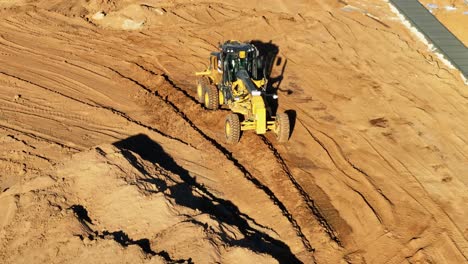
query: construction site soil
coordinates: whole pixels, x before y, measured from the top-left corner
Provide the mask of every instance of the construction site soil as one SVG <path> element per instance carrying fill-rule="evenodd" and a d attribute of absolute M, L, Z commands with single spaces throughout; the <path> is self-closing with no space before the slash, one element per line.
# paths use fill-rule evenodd
<path fill-rule="evenodd" d="M 0 0 L 0 263 L 468 263 L 468 89 L 457 70 L 448 67 L 403 25 L 386 1 L 274 0 L 270 1 L 94 0 Z M 269 84 L 278 91 L 278 111 L 286 111 L 292 121 L 293 130 L 289 143 L 277 144 L 274 134 L 258 135 L 252 132 L 244 133 L 238 145 L 225 144 L 223 125 L 228 110 L 211 111 L 203 108 L 195 98 L 196 72 L 206 69 L 210 52 L 216 50 L 219 43 L 230 39 L 255 42 L 261 51 L 275 59 Z"/>
<path fill-rule="evenodd" d="M 424 5 L 446 28 L 448 28 L 467 48 L 468 44 L 468 1 L 464 0 L 420 0 L 420 3 Z"/>

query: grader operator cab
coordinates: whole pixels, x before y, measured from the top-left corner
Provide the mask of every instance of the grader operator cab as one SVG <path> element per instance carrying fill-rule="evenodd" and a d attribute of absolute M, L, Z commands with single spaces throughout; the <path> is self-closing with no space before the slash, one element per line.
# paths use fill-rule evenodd
<path fill-rule="evenodd" d="M 227 143 L 237 143 L 241 135 L 241 131 L 254 130 L 258 134 L 264 134 L 268 131 L 273 131 L 276 135 L 278 142 L 285 142 L 289 139 L 290 131 L 290 123 L 287 113 L 279 113 L 274 117 L 271 108 L 267 104 L 267 96 L 277 100 L 277 94 L 266 94 L 266 87 L 267 83 L 265 67 L 262 56 L 261 58 L 257 49 L 253 44 L 234 41 L 228 41 L 221 45 L 219 52 L 211 52 L 209 68 L 204 71 L 195 73 L 199 77 L 197 81 L 197 97 L 199 102 L 205 105 L 207 109 L 215 110 L 222 106 L 226 106 L 233 112 L 226 117 L 225 126 L 225 134 Z"/>

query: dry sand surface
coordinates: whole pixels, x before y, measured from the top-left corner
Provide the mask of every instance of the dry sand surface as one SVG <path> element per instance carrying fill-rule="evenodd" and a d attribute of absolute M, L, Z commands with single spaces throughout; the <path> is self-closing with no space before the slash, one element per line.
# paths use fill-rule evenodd
<path fill-rule="evenodd" d="M 457 71 L 447 67 L 404 27 L 385 1 L 276 0 L 272 1 L 211 1 L 63 0 L 9 1 L 1 0 L 0 8 L 0 263 L 468 263 L 468 90 Z M 273 135 L 260 136 L 246 132 L 238 145 L 225 145 L 223 127 L 227 111 L 208 111 L 195 102 L 195 72 L 205 69 L 210 51 L 227 39 L 254 40 L 262 50 L 276 57 L 271 79 L 279 95 L 279 111 L 289 110 L 294 128 L 289 144 L 277 144 Z"/>
<path fill-rule="evenodd" d="M 421 3 L 435 16 L 456 36 L 463 42 L 466 47 L 468 47 L 468 0 L 420 0 Z"/>

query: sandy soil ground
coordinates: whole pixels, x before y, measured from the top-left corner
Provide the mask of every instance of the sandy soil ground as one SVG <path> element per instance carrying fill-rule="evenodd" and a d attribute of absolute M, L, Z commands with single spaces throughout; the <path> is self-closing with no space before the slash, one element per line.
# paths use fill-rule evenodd
<path fill-rule="evenodd" d="M 462 0 L 420 0 L 421 3 L 429 10 L 455 35 L 468 47 L 468 1 Z"/>
<path fill-rule="evenodd" d="M 236 1 L 123 1 L 0 1 L 0 263 L 452 263 L 468 263 L 468 91 L 456 70 L 449 69 L 400 23 L 385 1 L 336 1 L 314 0 L 288 1 Z M 208 54 L 226 39 L 254 40 L 263 49 L 276 57 L 271 80 L 279 95 L 279 111 L 287 111 L 294 121 L 294 130 L 289 144 L 277 144 L 273 135 L 260 136 L 246 132 L 238 145 L 225 145 L 223 126 L 227 111 L 207 111 L 195 101 L 195 72 L 206 68 Z"/>

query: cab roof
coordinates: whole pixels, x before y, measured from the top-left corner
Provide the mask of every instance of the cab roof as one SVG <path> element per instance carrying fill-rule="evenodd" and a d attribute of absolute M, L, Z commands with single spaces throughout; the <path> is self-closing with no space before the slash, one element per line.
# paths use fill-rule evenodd
<path fill-rule="evenodd" d="M 255 46 L 253 44 L 240 42 L 236 41 L 228 41 L 223 44 L 220 47 L 222 51 L 222 52 L 229 53 L 237 53 L 240 51 L 242 51 L 251 52 L 256 50 Z"/>

